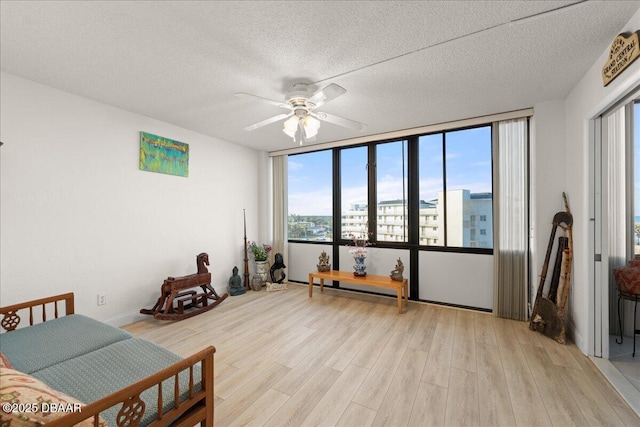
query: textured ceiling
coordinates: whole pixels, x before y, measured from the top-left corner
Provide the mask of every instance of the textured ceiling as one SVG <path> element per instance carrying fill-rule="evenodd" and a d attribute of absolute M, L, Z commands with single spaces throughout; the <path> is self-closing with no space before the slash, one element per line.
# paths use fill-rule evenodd
<path fill-rule="evenodd" d="M 151 1 L 121 2 L 58 1 L 38 2 L 1 0 L 0 5 L 0 61 L 1 71 L 231 142 L 269 151 L 296 146 L 282 131 L 281 121 L 248 133 L 242 128 L 286 111 L 281 108 L 232 95 L 239 91 L 281 101 L 294 82 L 310 83 L 315 91 L 332 82 L 343 86 L 348 92 L 318 109 L 368 124 L 363 134 L 328 123 L 322 123 L 316 144 L 530 107 L 541 101 L 564 98 L 639 8 L 640 1 L 453 1 L 407 2 L 393 1 L 195 2 Z"/>

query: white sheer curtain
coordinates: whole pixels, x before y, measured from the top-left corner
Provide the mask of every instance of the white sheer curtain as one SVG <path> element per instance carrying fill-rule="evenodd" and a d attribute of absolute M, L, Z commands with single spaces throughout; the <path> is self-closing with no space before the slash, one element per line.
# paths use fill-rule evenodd
<path fill-rule="evenodd" d="M 493 147 L 494 167 L 494 294 L 493 312 L 495 316 L 526 321 L 527 316 L 528 258 L 528 118 L 523 118 L 498 122 L 498 138 Z"/>
<path fill-rule="evenodd" d="M 610 333 L 619 334 L 618 317 L 617 294 L 616 284 L 613 275 L 613 268 L 620 266 L 625 266 L 627 259 L 627 219 L 626 208 L 627 204 L 626 195 L 627 191 L 626 138 L 625 107 L 624 105 L 607 116 L 605 122 L 606 148 L 606 173 L 603 173 L 604 184 L 606 188 L 606 210 L 603 206 L 603 226 L 607 228 L 607 238 L 609 289 L 609 317 Z"/>
<path fill-rule="evenodd" d="M 288 263 L 288 252 L 286 231 L 287 221 L 287 155 L 272 157 L 273 167 L 273 253 L 282 253 L 285 265 Z"/>

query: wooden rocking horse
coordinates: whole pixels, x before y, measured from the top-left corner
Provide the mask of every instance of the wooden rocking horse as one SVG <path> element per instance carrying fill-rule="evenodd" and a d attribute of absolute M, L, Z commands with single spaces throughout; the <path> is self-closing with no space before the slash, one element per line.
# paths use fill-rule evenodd
<path fill-rule="evenodd" d="M 168 277 L 161 287 L 161 295 L 152 309 L 141 309 L 139 313 L 153 315 L 157 320 L 182 320 L 210 310 L 215 307 L 227 297 L 227 292 L 220 297 L 211 285 L 211 275 L 208 271 L 209 260 L 207 253 L 202 253 L 196 256 L 197 273 L 180 277 Z M 192 289 L 200 286 L 203 292 L 198 292 Z M 210 305 L 209 300 L 213 301 Z"/>

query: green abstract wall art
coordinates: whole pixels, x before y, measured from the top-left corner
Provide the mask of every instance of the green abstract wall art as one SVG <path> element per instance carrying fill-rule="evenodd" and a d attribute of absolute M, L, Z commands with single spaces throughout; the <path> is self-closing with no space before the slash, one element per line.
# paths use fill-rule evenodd
<path fill-rule="evenodd" d="M 188 144 L 144 132 L 140 132 L 140 155 L 139 166 L 140 170 L 180 176 L 188 177 L 189 149 Z"/>

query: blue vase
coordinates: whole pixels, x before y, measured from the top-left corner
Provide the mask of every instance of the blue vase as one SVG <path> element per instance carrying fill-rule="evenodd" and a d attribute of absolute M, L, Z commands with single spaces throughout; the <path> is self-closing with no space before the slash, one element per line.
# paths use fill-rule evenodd
<path fill-rule="evenodd" d="M 366 274 L 365 256 L 354 256 L 355 263 L 354 268 L 354 276 L 358 277 L 362 277 L 366 276 L 367 272 Z"/>

